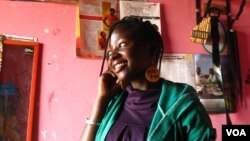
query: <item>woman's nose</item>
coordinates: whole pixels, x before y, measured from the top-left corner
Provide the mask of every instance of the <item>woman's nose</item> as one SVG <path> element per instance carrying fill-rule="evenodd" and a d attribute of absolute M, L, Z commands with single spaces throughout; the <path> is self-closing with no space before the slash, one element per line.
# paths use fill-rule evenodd
<path fill-rule="evenodd" d="M 112 50 L 114 51 L 109 52 L 108 56 L 108 60 L 112 61 L 118 58 L 119 58 L 120 55 L 117 50 Z"/>

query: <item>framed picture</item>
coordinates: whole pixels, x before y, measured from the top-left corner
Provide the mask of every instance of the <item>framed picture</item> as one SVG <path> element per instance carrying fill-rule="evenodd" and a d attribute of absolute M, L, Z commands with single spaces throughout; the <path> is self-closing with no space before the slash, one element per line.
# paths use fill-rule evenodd
<path fill-rule="evenodd" d="M 96 1 L 84 0 L 80 0 L 79 3 L 79 21 L 76 22 L 79 24 L 76 29 L 77 31 L 76 56 L 78 57 L 92 59 L 99 59 L 103 58 L 108 32 L 110 26 L 119 19 L 118 5 L 118 1 L 116 0 L 100 0 Z"/>
<path fill-rule="evenodd" d="M 34 106 L 35 102 L 37 74 L 39 59 L 39 52 L 40 44 L 37 42 L 23 41 L 4 39 L 1 45 L 1 59 L 0 82 L 0 140 L 27 141 L 32 141 L 32 131 L 34 111 Z"/>
<path fill-rule="evenodd" d="M 212 112 L 216 113 L 225 112 L 227 106 L 228 110 L 230 111 L 234 111 L 234 102 L 232 98 L 233 97 L 228 97 L 230 94 L 230 73 L 229 69 L 228 56 L 226 55 L 221 55 L 220 58 L 221 68 L 220 68 L 216 70 L 216 67 L 214 67 L 212 59 L 212 55 L 208 54 L 194 54 L 196 72 L 195 75 L 196 80 L 195 83 L 195 87 L 198 93 L 198 95 L 201 101 L 204 105 L 208 112 Z"/>
<path fill-rule="evenodd" d="M 228 56 L 222 54 L 220 59 L 221 65 L 221 69 L 219 70 L 221 75 L 221 79 L 223 84 L 218 83 L 216 74 L 213 67 L 212 58 L 211 54 L 164 54 L 161 67 L 161 76 L 166 79 L 176 82 L 186 83 L 192 86 L 196 89 L 198 96 L 200 100 L 208 112 L 213 113 L 224 113 L 226 109 L 226 104 L 229 111 L 232 112 L 235 110 L 234 98 L 230 96 L 230 74 L 228 60 Z"/>
<path fill-rule="evenodd" d="M 158 29 L 161 33 L 160 14 L 160 3 L 147 2 L 139 0 L 130 1 L 106 0 L 93 1 L 87 0 L 79 0 L 79 21 L 76 22 L 80 25 L 76 28 L 77 32 L 76 56 L 84 58 L 97 59 L 103 58 L 104 53 L 104 49 L 103 45 L 106 44 L 109 28 L 117 21 L 125 16 L 136 16 L 141 18 L 145 20 L 151 21 L 154 25 L 156 29 Z"/>

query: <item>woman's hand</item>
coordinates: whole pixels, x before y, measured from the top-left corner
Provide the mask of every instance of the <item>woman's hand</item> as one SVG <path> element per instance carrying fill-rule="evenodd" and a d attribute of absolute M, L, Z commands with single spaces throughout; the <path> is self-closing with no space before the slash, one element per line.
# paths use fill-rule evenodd
<path fill-rule="evenodd" d="M 98 94 L 97 96 L 99 97 L 106 98 L 110 99 L 113 98 L 118 91 L 121 90 L 121 87 L 118 80 L 116 75 L 111 71 L 107 71 L 105 72 L 100 76 L 98 86 Z"/>
<path fill-rule="evenodd" d="M 98 84 L 98 94 L 94 102 L 93 108 L 91 113 L 89 117 L 87 118 L 91 121 L 96 123 L 100 123 L 105 113 L 105 110 L 111 98 L 113 98 L 118 91 L 121 90 L 117 77 L 114 73 L 110 71 L 106 71 L 100 76 Z M 96 133 L 98 129 L 98 127 L 99 126 L 95 125 L 86 124 L 82 133 L 81 138 L 80 136 L 80 141 L 93 141 L 95 138 Z"/>

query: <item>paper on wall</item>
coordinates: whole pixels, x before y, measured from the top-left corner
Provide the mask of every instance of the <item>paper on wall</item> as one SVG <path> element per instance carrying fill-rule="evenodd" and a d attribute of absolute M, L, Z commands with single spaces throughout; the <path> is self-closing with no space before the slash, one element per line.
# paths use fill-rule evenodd
<path fill-rule="evenodd" d="M 161 29 L 160 12 L 160 3 L 151 2 L 139 1 L 120 1 L 120 18 L 122 18 L 126 16 L 137 16 L 143 18 L 143 20 L 147 20 L 151 22 L 152 24 L 156 25 L 160 33 L 161 33 Z"/>
<path fill-rule="evenodd" d="M 108 27 L 105 26 L 103 22 L 103 18 L 109 13 L 110 8 L 114 8 L 115 10 L 115 17 L 116 15 L 119 20 L 118 9 L 118 0 L 80 0 L 79 3 L 79 8 L 80 28 L 80 42 L 81 43 L 77 44 L 76 50 L 76 54 L 78 57 L 91 58 L 102 58 L 104 51 L 100 44 L 99 45 L 99 41 L 101 37 L 100 33 L 103 32 L 107 37 Z M 106 41 L 106 38 L 102 38 L 102 42 Z"/>

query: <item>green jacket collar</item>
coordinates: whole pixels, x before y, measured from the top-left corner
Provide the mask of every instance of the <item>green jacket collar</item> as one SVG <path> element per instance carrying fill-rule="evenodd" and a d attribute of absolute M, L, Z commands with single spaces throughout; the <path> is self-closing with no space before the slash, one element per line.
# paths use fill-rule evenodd
<path fill-rule="evenodd" d="M 158 141 L 163 139 L 171 128 L 171 127 L 175 122 L 184 110 L 185 111 L 189 105 L 191 105 L 193 100 L 188 100 L 193 97 L 187 96 L 186 92 L 191 88 L 187 85 L 183 85 L 184 88 L 180 89 L 178 87 L 174 86 L 175 84 L 169 81 L 163 80 L 162 86 L 162 90 L 161 94 L 156 111 L 149 129 L 149 131 L 147 139 L 149 141 Z M 125 98 L 125 95 L 123 91 L 122 93 L 116 96 L 109 104 L 106 115 L 105 115 L 99 128 L 96 137 L 95 141 L 104 141 L 112 125 L 114 124 L 116 116 L 122 105 Z M 188 102 L 184 104 L 180 104 L 184 102 L 184 101 Z"/>

